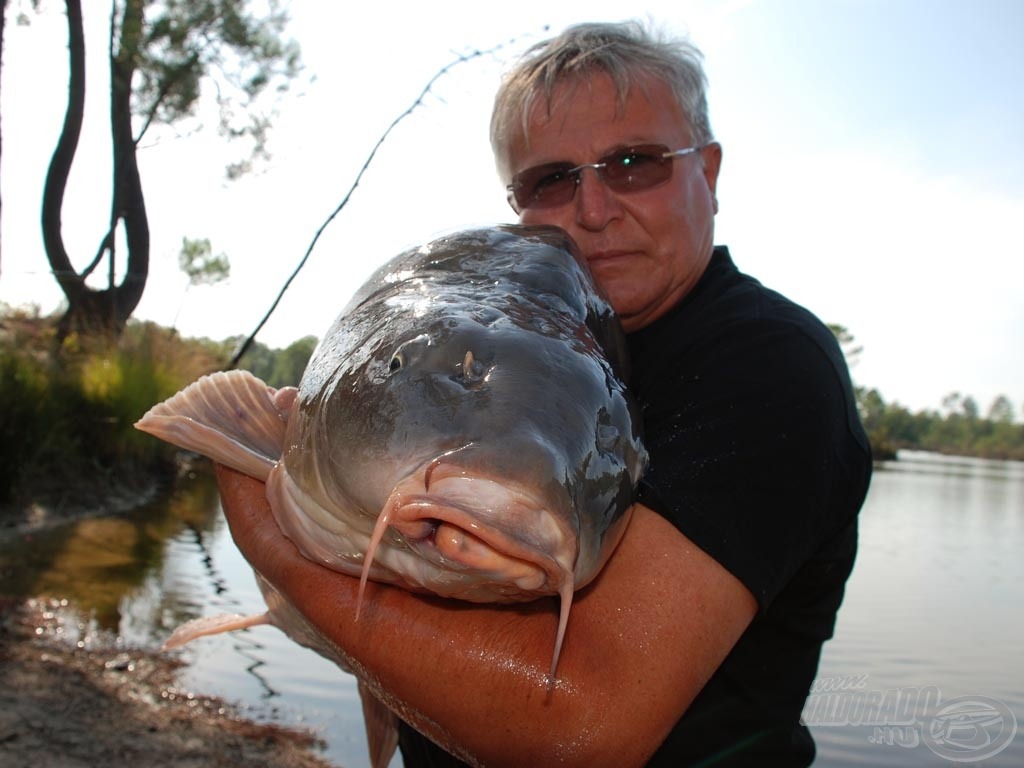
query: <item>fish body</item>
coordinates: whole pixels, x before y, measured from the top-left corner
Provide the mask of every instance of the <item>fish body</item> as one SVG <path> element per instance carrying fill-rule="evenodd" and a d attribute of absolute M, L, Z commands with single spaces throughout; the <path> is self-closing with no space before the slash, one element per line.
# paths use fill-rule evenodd
<path fill-rule="evenodd" d="M 523 601 L 587 583 L 597 572 L 617 538 L 645 460 L 636 419 L 617 372 L 625 367 L 624 344 L 610 307 L 598 294 L 565 235 L 555 231 L 491 229 L 450 236 L 397 257 L 371 277 L 330 329 L 308 365 L 288 425 L 278 495 L 290 513 L 277 517 L 284 530 L 310 557 L 341 570 L 362 569 L 366 552 L 380 536 L 369 578 L 473 601 Z"/>
<path fill-rule="evenodd" d="M 559 594 L 562 607 L 552 672 L 565 630 L 573 593 L 596 576 L 622 534 L 646 460 L 637 414 L 624 385 L 628 360 L 622 331 L 608 302 L 600 295 L 567 234 L 555 228 L 504 226 L 455 233 L 401 254 L 377 270 L 348 303 L 316 349 L 297 388 L 274 390 L 245 371 L 211 374 L 149 411 L 137 427 L 266 481 L 268 501 L 282 530 L 309 559 L 363 579 L 475 602 L 516 602 Z"/>

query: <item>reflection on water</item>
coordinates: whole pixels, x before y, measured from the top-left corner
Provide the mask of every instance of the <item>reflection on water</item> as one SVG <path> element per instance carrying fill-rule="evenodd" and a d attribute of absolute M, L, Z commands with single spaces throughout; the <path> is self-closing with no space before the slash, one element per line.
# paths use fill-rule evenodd
<path fill-rule="evenodd" d="M 860 552 L 834 638 L 825 648 L 816 693 L 805 712 L 819 746 L 819 766 L 934 766 L 977 757 L 1005 743 L 1013 721 L 1024 732 L 1024 678 L 1019 641 L 1024 632 L 1024 464 L 907 453 L 879 467 L 862 514 Z M 213 479 L 203 473 L 183 485 L 171 497 L 127 515 L 91 518 L 32 535 L 0 540 L 0 593 L 60 597 L 95 631 L 115 631 L 128 643 L 155 647 L 181 622 L 204 614 L 262 612 L 263 606 L 253 575 L 227 535 Z M 327 756 L 338 764 L 353 768 L 368 765 L 360 706 L 353 679 L 269 626 L 198 640 L 182 651 L 189 664 L 182 685 L 240 703 L 251 717 L 316 728 L 328 743 Z M 1008 746 L 981 763 L 988 766 L 1024 766 L 1024 734 L 1017 733 Z"/>
<path fill-rule="evenodd" d="M 147 581 L 164 568 L 167 560 L 167 541 L 187 530 L 210 530 L 218 524 L 216 487 L 208 477 L 185 483 L 172 495 L 127 515 L 87 517 L 67 524 L 24 534 L 0 538 L 0 586 L 4 594 L 25 596 L 42 595 L 67 599 L 100 630 L 119 632 L 131 601 L 146 590 Z M 162 608 L 173 621 L 188 615 L 188 607 L 179 605 L 179 595 L 168 593 L 161 596 Z"/>
<path fill-rule="evenodd" d="M 181 484 L 172 495 L 127 514 L 95 516 L 27 534 L 0 536 L 0 595 L 53 597 L 60 601 L 64 633 L 69 642 L 89 643 L 98 632 L 111 633 L 128 645 L 155 648 L 181 623 L 196 617 L 227 612 L 249 614 L 266 610 L 251 571 L 231 541 L 220 508 L 216 486 L 207 468 Z M 180 679 L 183 687 L 235 701 L 248 717 L 317 729 L 329 742 L 326 757 L 349 768 L 368 765 L 361 710 L 353 679 L 310 651 L 300 648 L 271 626 L 198 640 L 179 652 L 189 662 Z"/>

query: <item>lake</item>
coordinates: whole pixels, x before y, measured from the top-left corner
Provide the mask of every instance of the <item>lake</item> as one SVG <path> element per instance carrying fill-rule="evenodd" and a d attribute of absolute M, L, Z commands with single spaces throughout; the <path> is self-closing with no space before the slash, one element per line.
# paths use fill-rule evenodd
<path fill-rule="evenodd" d="M 862 516 L 860 552 L 839 619 L 835 638 L 826 646 L 818 677 L 804 713 L 819 746 L 818 766 L 932 766 L 971 761 L 988 766 L 1024 766 L 1024 655 L 1021 651 L 1024 618 L 1024 463 L 996 462 L 903 451 L 898 461 L 879 464 Z M 69 628 L 85 622 L 77 640 L 87 642 L 98 632 L 116 633 L 128 644 L 156 646 L 182 621 L 201 615 L 261 612 L 264 608 L 251 571 L 230 541 L 213 481 L 202 472 L 165 499 L 129 515 L 94 517 L 0 544 L 2 592 L 66 599 Z M 180 651 L 189 664 L 181 686 L 236 702 L 249 717 L 316 729 L 326 741 L 326 757 L 346 768 L 368 766 L 361 711 L 353 679 L 311 652 L 296 646 L 270 626 L 200 640 Z"/>

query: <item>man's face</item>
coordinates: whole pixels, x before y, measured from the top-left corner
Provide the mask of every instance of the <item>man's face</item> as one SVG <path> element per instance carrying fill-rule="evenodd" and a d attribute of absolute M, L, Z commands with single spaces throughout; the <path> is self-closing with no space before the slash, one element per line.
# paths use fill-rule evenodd
<path fill-rule="evenodd" d="M 549 224 L 561 227 L 575 239 L 594 276 L 629 332 L 644 327 L 666 312 L 693 288 L 709 261 L 713 245 L 713 222 L 717 207 L 715 189 L 722 151 L 716 143 L 699 152 L 674 159 L 671 180 L 655 188 L 616 194 L 603 183 L 594 169 L 584 169 L 573 200 L 561 206 L 523 210 L 520 217 L 523 224 Z M 592 163 L 614 151 L 637 145 L 662 144 L 673 150 L 691 146 L 692 140 L 687 122 L 667 87 L 655 78 L 646 82 L 647 88 L 633 87 L 623 109 L 617 109 L 614 84 L 603 72 L 580 84 L 567 83 L 556 88 L 550 117 L 544 103 L 535 104 L 528 122 L 529 145 L 521 135 L 510 145 L 511 174 L 546 163 L 566 161 L 575 165 Z"/>

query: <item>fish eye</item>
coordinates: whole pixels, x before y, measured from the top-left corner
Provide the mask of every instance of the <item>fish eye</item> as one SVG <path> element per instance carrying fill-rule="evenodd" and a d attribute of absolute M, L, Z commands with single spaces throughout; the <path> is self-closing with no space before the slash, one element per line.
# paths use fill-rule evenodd
<path fill-rule="evenodd" d="M 395 350 L 388 364 L 388 373 L 393 374 L 410 365 L 415 365 L 422 357 L 424 351 L 432 345 L 431 337 L 426 334 L 422 334 L 400 344 Z"/>

